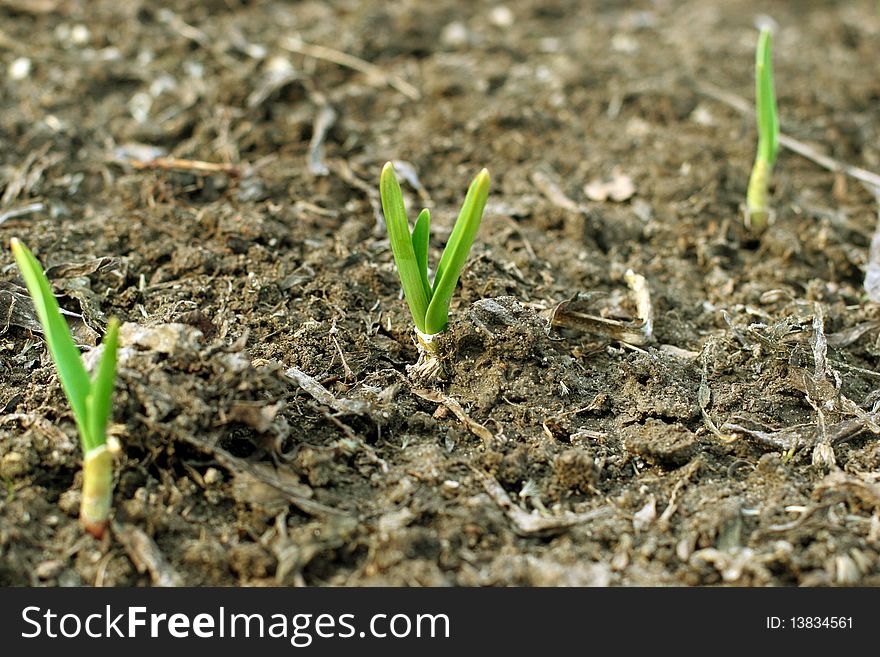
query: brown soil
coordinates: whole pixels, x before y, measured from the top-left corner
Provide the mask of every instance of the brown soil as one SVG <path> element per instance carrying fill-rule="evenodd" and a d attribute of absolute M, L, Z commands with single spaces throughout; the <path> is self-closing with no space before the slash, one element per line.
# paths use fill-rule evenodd
<path fill-rule="evenodd" d="M 744 230 L 740 208 L 756 143 L 752 121 L 700 91 L 706 82 L 751 100 L 755 17 L 765 11 L 779 24 L 774 56 L 783 131 L 844 161 L 880 170 L 879 16 L 876 2 L 581 2 L 574 0 L 483 2 L 301 2 L 210 0 L 173 3 L 174 13 L 148 1 L 1 0 L 0 195 L 1 242 L 20 236 L 44 263 L 83 345 L 95 344 L 109 316 L 126 321 L 112 431 L 120 441 L 112 532 L 101 542 L 83 534 L 77 521 L 81 455 L 75 427 L 45 347 L 21 297 L 10 252 L 2 253 L 0 420 L 0 583 L 9 585 L 290 584 L 333 585 L 789 585 L 880 584 L 880 449 L 871 412 L 879 398 L 880 307 L 867 301 L 861 285 L 878 204 L 865 188 L 783 149 L 772 180 L 777 222 L 760 238 Z M 387 159 L 406 160 L 419 178 L 404 187 L 412 216 L 420 203 L 433 209 L 435 263 L 470 178 L 485 165 L 494 178 L 489 205 L 441 342 L 446 379 L 426 384 L 407 375 L 417 354 L 377 202 L 379 169 Z M 605 335 L 548 327 L 548 310 L 577 295 L 584 312 L 629 322 L 638 312 L 624 275 L 629 268 L 647 279 L 654 310 L 654 340 L 637 347 Z M 382 74 L 367 74 L 303 53 L 303 43 L 331 47 L 374 64 Z M 620 202 L 589 200 L 588 182 L 629 175 L 636 193 Z M 230 165 L 213 172 L 131 164 L 160 156 Z M 832 445 L 836 466 L 813 458 L 823 441 Z"/>

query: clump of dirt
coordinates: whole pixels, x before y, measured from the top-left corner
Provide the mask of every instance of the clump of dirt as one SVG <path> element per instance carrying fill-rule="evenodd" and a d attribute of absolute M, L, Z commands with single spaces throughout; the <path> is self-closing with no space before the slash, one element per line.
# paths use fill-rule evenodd
<path fill-rule="evenodd" d="M 880 18 L 868 3 L 646 2 L 631 4 L 526 1 L 462 3 L 180 2 L 99 2 L 0 2 L 0 131 L 0 241 L 21 237 L 43 262 L 88 362 L 110 316 L 124 321 L 112 435 L 118 439 L 112 532 L 98 542 L 78 527 L 81 452 L 70 412 L 8 252 L 0 275 L 0 583 L 11 585 L 875 585 L 880 583 L 880 445 L 877 440 L 880 312 L 861 287 L 878 210 L 876 196 L 854 181 L 783 150 L 772 180 L 776 222 L 760 237 L 747 232 L 740 215 L 756 137 L 752 122 L 707 91 L 707 82 L 748 102 L 751 97 L 755 15 L 768 11 L 778 23 L 774 61 L 783 132 L 843 160 L 880 170 L 878 88 L 872 77 Z M 438 340 L 443 369 L 436 380 L 416 379 L 406 370 L 418 356 L 380 212 L 377 174 L 388 159 L 397 162 L 409 210 L 432 208 L 432 263 L 446 241 L 469 179 L 485 165 L 493 181 L 483 225 L 453 302 L 449 329 Z M 579 328 L 552 321 L 561 302 L 573 302 L 591 319 Z M 370 73 L 337 64 L 309 46 L 332 47 L 364 61 Z M 654 321 L 647 327 L 632 275 L 645 278 Z"/>

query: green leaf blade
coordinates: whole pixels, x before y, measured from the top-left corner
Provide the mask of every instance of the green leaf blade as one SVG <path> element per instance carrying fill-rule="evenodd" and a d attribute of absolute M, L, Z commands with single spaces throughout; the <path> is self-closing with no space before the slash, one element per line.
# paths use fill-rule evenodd
<path fill-rule="evenodd" d="M 490 178 L 487 170 L 483 169 L 472 182 L 437 269 L 432 295 L 425 318 L 426 333 L 431 334 L 437 333 L 445 329 L 448 319 L 448 312 L 450 301 L 478 230 L 488 196 Z"/>
<path fill-rule="evenodd" d="M 429 304 L 432 294 L 432 289 L 428 277 L 428 256 L 430 232 L 430 211 L 426 208 L 421 211 L 418 217 L 412 233 L 412 242 L 422 282 Z"/>
<path fill-rule="evenodd" d="M 40 264 L 27 247 L 14 237 L 11 241 L 11 248 L 17 264 L 34 304 L 38 317 L 43 328 L 46 341 L 64 390 L 72 409 L 83 439 L 88 431 L 87 420 L 86 398 L 90 387 L 89 377 L 82 363 L 80 353 L 74 342 L 53 292 Z"/>
<path fill-rule="evenodd" d="M 89 440 L 93 443 L 88 450 L 106 443 L 106 426 L 112 410 L 113 390 L 116 373 L 119 322 L 115 319 L 110 319 L 103 341 L 103 351 L 86 400 L 87 412 L 87 419 L 89 426 Z"/>
<path fill-rule="evenodd" d="M 414 322 L 420 331 L 424 331 L 425 317 L 428 307 L 428 296 L 420 273 L 407 218 L 401 190 L 390 161 L 383 168 L 380 180 L 380 196 L 393 255 L 406 299 Z"/>
<path fill-rule="evenodd" d="M 779 129 L 778 112 L 773 81 L 771 53 L 771 45 L 772 37 L 770 29 L 765 27 L 761 31 L 756 52 L 756 108 L 758 120 L 759 142 L 759 157 L 766 160 L 770 166 L 774 165 L 778 152 L 778 139 Z"/>

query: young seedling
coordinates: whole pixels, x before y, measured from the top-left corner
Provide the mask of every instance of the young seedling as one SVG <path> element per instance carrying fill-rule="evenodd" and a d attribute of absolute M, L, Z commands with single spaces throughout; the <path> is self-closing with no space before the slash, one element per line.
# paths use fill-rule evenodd
<path fill-rule="evenodd" d="M 411 232 L 400 187 L 392 165 L 389 161 L 383 168 L 380 180 L 380 189 L 382 205 L 393 254 L 405 296 L 414 322 L 420 356 L 416 369 L 417 375 L 432 376 L 438 374 L 440 367 L 433 338 L 447 328 L 450 301 L 478 230 L 488 195 L 490 180 L 487 169 L 483 169 L 472 182 L 439 263 L 432 283 L 428 271 L 428 255 L 430 231 L 430 215 L 428 209 L 422 209 Z"/>
<path fill-rule="evenodd" d="M 763 232 L 771 222 L 773 213 L 769 206 L 768 183 L 777 157 L 779 128 L 777 108 L 773 81 L 771 57 L 771 31 L 766 27 L 761 30 L 756 50 L 755 84 L 756 88 L 756 110 L 758 134 L 758 145 L 756 158 L 750 177 L 747 193 L 745 218 L 747 227 L 757 233 Z"/>
<path fill-rule="evenodd" d="M 106 429 L 111 410 L 113 388 L 115 379 L 118 323 L 114 318 L 110 320 L 103 342 L 103 351 L 94 376 L 90 379 L 47 279 L 37 259 L 18 239 L 11 239 L 11 248 L 18 266 L 32 299 L 65 394 L 73 412 L 80 436 L 84 455 L 83 468 L 83 487 L 80 511 L 80 519 L 85 530 L 99 539 L 108 526 L 112 492 L 112 454 L 107 444 Z"/>

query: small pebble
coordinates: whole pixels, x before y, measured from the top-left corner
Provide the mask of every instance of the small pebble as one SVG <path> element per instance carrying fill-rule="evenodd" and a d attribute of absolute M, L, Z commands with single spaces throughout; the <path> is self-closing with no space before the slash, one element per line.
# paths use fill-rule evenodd
<path fill-rule="evenodd" d="M 703 104 L 700 104 L 691 112 L 690 119 L 699 125 L 706 126 L 712 126 L 716 124 L 715 117 L 707 106 Z"/>
<path fill-rule="evenodd" d="M 137 123 L 145 123 L 149 117 L 150 110 L 152 106 L 153 99 L 149 93 L 141 91 L 134 94 L 130 99 L 128 105 L 130 113 Z"/>
<path fill-rule="evenodd" d="M 86 26 L 82 24 L 77 24 L 71 29 L 70 36 L 70 40 L 74 45 L 81 46 L 86 45 L 90 39 L 90 32 Z"/>
<path fill-rule="evenodd" d="M 59 495 L 58 504 L 59 508 L 66 514 L 72 517 L 78 515 L 81 499 L 81 491 L 77 489 L 71 489 Z"/>
<path fill-rule="evenodd" d="M 469 32 L 466 26 L 460 22 L 453 22 L 446 25 L 442 31 L 440 39 L 443 44 L 450 47 L 457 48 L 467 45 L 469 38 Z"/>
<path fill-rule="evenodd" d="M 270 75 L 279 77 L 295 74 L 295 68 L 291 62 L 287 57 L 278 56 L 274 56 L 267 60 L 265 66 L 266 70 Z"/>
<path fill-rule="evenodd" d="M 637 512 L 633 516 L 632 522 L 634 530 L 637 532 L 644 530 L 656 519 L 656 500 L 653 495 L 652 495 L 647 503 Z"/>
<path fill-rule="evenodd" d="M 8 69 L 9 75 L 12 80 L 19 81 L 23 80 L 29 77 L 32 69 L 32 63 L 30 59 L 25 57 L 20 57 L 11 62 Z"/>
<path fill-rule="evenodd" d="M 64 567 L 64 563 L 59 560 L 46 560 L 37 565 L 34 571 L 36 575 L 39 579 L 44 580 L 55 578 L 61 571 Z"/>
<path fill-rule="evenodd" d="M 203 477 L 204 483 L 209 486 L 217 484 L 223 481 L 223 474 L 217 468 L 210 467 L 206 471 Z"/>
<path fill-rule="evenodd" d="M 50 114 L 45 117 L 44 121 L 47 126 L 54 132 L 60 132 L 64 128 L 64 124 L 55 116 Z"/>
<path fill-rule="evenodd" d="M 489 21 L 497 27 L 504 28 L 510 27 L 514 22 L 514 16 L 512 12 L 508 7 L 501 5 L 492 8 L 489 14 Z"/>
<path fill-rule="evenodd" d="M 16 452 L 9 452 L 0 459 L 0 477 L 7 479 L 12 479 L 26 473 L 29 469 L 22 455 Z"/>

